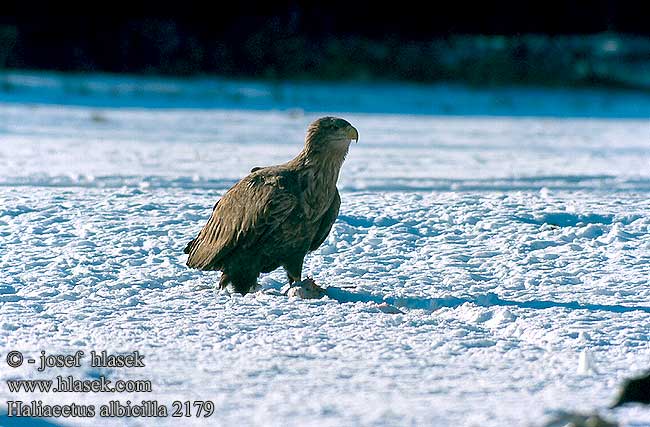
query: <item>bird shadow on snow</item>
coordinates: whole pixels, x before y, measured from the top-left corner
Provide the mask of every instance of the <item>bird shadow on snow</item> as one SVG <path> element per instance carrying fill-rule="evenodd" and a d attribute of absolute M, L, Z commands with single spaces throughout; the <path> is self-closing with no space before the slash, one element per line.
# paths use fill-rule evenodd
<path fill-rule="evenodd" d="M 342 303 L 361 302 L 386 303 L 393 306 L 411 309 L 420 309 L 434 311 L 443 307 L 455 308 L 467 303 L 483 307 L 500 306 L 510 306 L 531 309 L 563 308 L 573 310 L 605 311 L 615 313 L 623 313 L 637 311 L 650 312 L 650 307 L 582 303 L 574 301 L 566 302 L 549 301 L 545 300 L 517 301 L 503 299 L 492 293 L 488 293 L 469 298 L 448 296 L 436 298 L 414 297 L 393 297 L 363 292 L 353 292 L 346 289 L 334 287 L 327 287 L 326 292 L 327 296 Z"/>

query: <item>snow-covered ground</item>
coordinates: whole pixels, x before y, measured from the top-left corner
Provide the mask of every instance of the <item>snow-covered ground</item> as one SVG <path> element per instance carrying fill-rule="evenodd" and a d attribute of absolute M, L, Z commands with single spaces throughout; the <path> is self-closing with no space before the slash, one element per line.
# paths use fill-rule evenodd
<path fill-rule="evenodd" d="M 0 412 L 8 400 L 42 400 L 44 404 L 81 403 L 99 405 L 114 399 L 139 401 L 212 400 L 216 413 L 208 419 L 56 419 L 58 425 L 189 425 L 351 426 L 355 425 L 542 426 L 558 411 L 597 412 L 626 426 L 650 425 L 650 410 L 633 406 L 609 411 L 621 379 L 650 368 L 650 124 L 650 99 L 639 96 L 635 105 L 627 105 L 633 94 L 587 94 L 608 100 L 608 108 L 585 103 L 585 93 L 516 92 L 542 106 L 527 104 L 524 115 L 470 103 L 473 91 L 462 88 L 463 101 L 443 97 L 461 89 L 422 89 L 438 96 L 430 103 L 458 105 L 444 115 L 432 115 L 412 98 L 387 98 L 380 104 L 347 105 L 339 87 L 331 91 L 341 98 L 324 105 L 324 84 L 314 93 L 304 85 L 294 103 L 284 98 L 268 105 L 182 105 L 134 91 L 125 106 L 107 94 L 116 83 L 105 77 L 91 77 L 99 86 L 60 106 L 44 82 L 74 81 L 69 77 L 16 75 L 13 89 L 0 93 L 0 390 Z M 358 128 L 361 141 L 352 147 L 338 184 L 343 196 L 340 215 L 327 242 L 307 259 L 305 272 L 322 285 L 336 287 L 322 300 L 296 300 L 277 295 L 285 280 L 281 270 L 260 278 L 261 290 L 244 297 L 216 292 L 217 274 L 186 269 L 183 247 L 200 229 L 220 195 L 253 167 L 284 162 L 300 150 L 308 122 L 327 112 L 342 116 Z M 32 365 L 10 368 L 3 360 L 11 349 L 37 359 L 41 352 L 73 354 L 76 350 L 139 351 L 145 355 L 145 368 L 54 368 L 40 374 Z M 110 379 L 151 379 L 153 393 L 10 393 L 4 381 L 70 375 L 89 380 L 104 374 Z M 40 85 L 42 104 L 35 88 L 20 95 L 15 80 Z M 402 314 L 385 314 L 377 308 L 383 301 L 400 308 Z M 182 83 L 187 93 L 199 93 L 205 84 Z M 407 115 L 391 112 L 404 103 Z M 160 88 L 181 83 L 160 81 Z"/>

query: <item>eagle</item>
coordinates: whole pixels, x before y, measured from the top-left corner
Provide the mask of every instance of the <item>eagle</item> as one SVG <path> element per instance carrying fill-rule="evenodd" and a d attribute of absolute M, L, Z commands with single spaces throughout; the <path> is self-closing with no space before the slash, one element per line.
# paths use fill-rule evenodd
<path fill-rule="evenodd" d="M 290 285 L 302 280 L 303 262 L 306 254 L 317 249 L 326 239 L 338 215 L 341 200 L 336 186 L 340 170 L 348 152 L 352 140 L 358 141 L 358 131 L 346 120 L 334 117 L 322 117 L 310 124 L 307 130 L 304 147 L 296 157 L 281 165 L 253 168 L 250 174 L 231 187 L 214 206 L 211 216 L 196 238 L 190 241 L 184 251 L 188 255 L 187 266 L 201 270 L 218 270 L 222 272 L 219 285 L 222 289 L 231 285 L 237 293 L 246 294 L 256 287 L 260 273 L 268 273 L 282 266 L 286 272 Z"/>

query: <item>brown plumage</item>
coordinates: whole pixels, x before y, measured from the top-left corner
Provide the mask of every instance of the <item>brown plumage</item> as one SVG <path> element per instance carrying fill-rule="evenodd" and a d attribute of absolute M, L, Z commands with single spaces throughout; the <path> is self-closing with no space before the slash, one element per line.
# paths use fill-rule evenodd
<path fill-rule="evenodd" d="M 244 294 L 256 286 L 259 274 L 272 271 L 281 266 L 286 270 L 290 283 L 301 280 L 303 260 L 306 254 L 317 249 L 327 237 L 339 212 L 340 200 L 336 185 L 340 169 L 348 151 L 351 140 L 358 140 L 358 131 L 342 118 L 324 117 L 313 122 L 308 129 L 304 148 L 295 158 L 281 165 L 253 169 L 250 174 L 233 186 L 214 206 L 211 217 L 195 239 L 189 242 L 184 252 L 189 254 L 187 265 L 192 268 L 223 271 L 219 286 L 223 288 L 231 283 L 237 292 Z"/>

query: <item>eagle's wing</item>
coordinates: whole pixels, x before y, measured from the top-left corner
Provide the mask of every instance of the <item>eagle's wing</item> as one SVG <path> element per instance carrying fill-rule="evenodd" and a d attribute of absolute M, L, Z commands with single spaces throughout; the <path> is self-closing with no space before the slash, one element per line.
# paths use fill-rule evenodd
<path fill-rule="evenodd" d="M 316 234 L 310 246 L 309 250 L 312 251 L 316 250 L 326 239 L 338 215 L 341 200 L 337 189 L 334 198 L 330 206 L 323 216 Z"/>
<path fill-rule="evenodd" d="M 245 178 L 234 186 L 218 201 L 213 210 L 210 218 L 197 237 L 189 243 L 184 252 L 189 254 L 187 265 L 191 267 L 205 270 L 218 269 L 223 258 L 236 248 L 247 248 L 261 241 L 283 223 L 292 211 L 298 204 L 298 199 L 286 185 L 282 176 L 271 174 L 252 174 Z"/>

